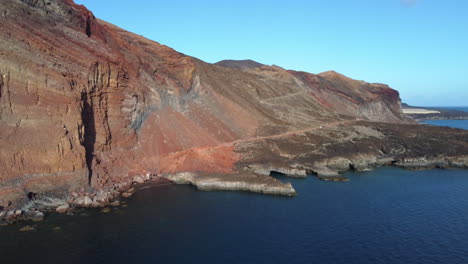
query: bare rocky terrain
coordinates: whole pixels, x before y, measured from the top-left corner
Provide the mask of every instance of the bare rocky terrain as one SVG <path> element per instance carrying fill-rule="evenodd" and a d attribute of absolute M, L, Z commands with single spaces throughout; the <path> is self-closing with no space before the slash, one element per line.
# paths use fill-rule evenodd
<path fill-rule="evenodd" d="M 346 180 L 338 173 L 347 170 L 362 170 L 384 165 L 391 165 L 414 169 L 440 167 L 467 167 L 468 132 L 464 130 L 424 126 L 406 118 L 401 111 L 399 93 L 386 85 L 355 80 L 332 71 L 318 74 L 294 71 L 250 61 L 226 61 L 210 64 L 178 52 L 168 47 L 126 31 L 97 18 L 83 6 L 76 5 L 72 0 L 2 0 L 0 6 L 0 218 L 41 217 L 38 210 L 55 209 L 64 212 L 73 207 L 98 207 L 111 203 L 119 196 L 132 196 L 132 185 L 152 180 L 168 179 L 177 183 L 192 184 L 201 190 L 238 190 L 281 195 L 295 195 L 294 187 L 269 176 L 274 172 L 300 178 L 314 173 L 325 180 Z"/>

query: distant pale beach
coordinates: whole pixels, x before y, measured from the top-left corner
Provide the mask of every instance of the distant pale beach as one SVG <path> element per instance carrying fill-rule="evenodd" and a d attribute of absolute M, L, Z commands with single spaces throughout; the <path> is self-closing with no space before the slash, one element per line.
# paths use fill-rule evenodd
<path fill-rule="evenodd" d="M 439 114 L 440 112 L 438 111 L 426 109 L 420 108 L 402 108 L 402 112 L 405 114 Z"/>

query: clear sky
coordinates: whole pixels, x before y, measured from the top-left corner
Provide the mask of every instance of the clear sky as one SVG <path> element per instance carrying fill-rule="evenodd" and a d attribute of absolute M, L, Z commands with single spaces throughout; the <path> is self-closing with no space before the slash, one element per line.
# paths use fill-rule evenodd
<path fill-rule="evenodd" d="M 468 0 L 248 0 L 172 0 L 115 0 L 111 1 L 91 0 L 75 0 L 75 2 L 87 6 L 97 17 L 171 47 L 178 51 L 212 63 L 225 59 L 252 59 L 268 65 L 275 64 L 285 68 L 317 73 L 333 69 L 355 79 L 388 84 L 401 92 L 402 101 L 415 105 L 436 106 L 468 106 Z"/>

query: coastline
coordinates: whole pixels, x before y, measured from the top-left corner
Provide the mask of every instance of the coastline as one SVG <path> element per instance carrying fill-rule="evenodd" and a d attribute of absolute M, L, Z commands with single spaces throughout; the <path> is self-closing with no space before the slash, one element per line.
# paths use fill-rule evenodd
<path fill-rule="evenodd" d="M 129 198 L 140 189 L 148 188 L 148 184 L 154 185 L 162 184 L 192 185 L 200 191 L 240 191 L 279 196 L 292 197 L 298 195 L 291 183 L 278 180 L 270 175 L 274 173 L 291 178 L 299 178 L 316 177 L 322 181 L 342 182 L 350 180 L 341 174 L 351 171 L 367 171 L 382 167 L 395 167 L 410 170 L 446 169 L 455 168 L 468 169 L 468 154 L 456 157 L 439 157 L 429 158 L 425 157 L 409 158 L 399 160 L 377 159 L 371 162 L 367 159 L 360 160 L 359 166 L 348 166 L 346 170 L 341 162 L 329 164 L 325 167 L 307 168 L 296 168 L 276 166 L 272 167 L 255 164 L 241 172 L 227 175 L 216 174 L 208 175 L 200 173 L 178 173 L 174 174 L 137 176 L 127 183 L 120 184 L 110 189 L 88 192 L 73 192 L 68 195 L 68 199 L 64 200 L 51 197 L 44 197 L 40 200 L 32 201 L 26 206 L 22 208 L 12 208 L 8 210 L 0 211 L 0 225 L 14 224 L 20 222 L 36 222 L 45 220 L 48 213 L 55 212 L 66 214 L 85 208 L 101 208 L 103 213 L 107 213 L 109 207 L 120 206 L 122 198 Z"/>
<path fill-rule="evenodd" d="M 406 107 L 401 110 L 407 116 L 419 122 L 430 120 L 468 120 L 468 113 L 466 107 L 429 107 L 416 107 L 405 105 L 403 106 Z"/>
<path fill-rule="evenodd" d="M 52 191 L 34 197 L 19 208 L 1 208 L 0 224 L 9 224 L 19 221 L 41 221 L 51 212 L 69 213 L 78 208 L 105 208 L 118 204 L 121 198 L 130 198 L 139 187 L 151 182 L 169 184 L 189 184 L 201 191 L 241 191 L 290 197 L 298 194 L 291 183 L 278 180 L 273 176 L 278 175 L 294 178 L 303 178 L 314 176 L 325 181 L 349 181 L 341 174 L 348 171 L 365 171 L 384 166 L 391 166 L 413 170 L 441 168 L 468 168 L 468 154 L 465 147 L 467 143 L 468 134 L 466 130 L 411 124 L 395 124 L 360 121 L 352 124 L 324 127 L 314 130 L 301 131 L 297 134 L 287 133 L 285 137 L 274 136 L 263 139 L 237 141 L 232 148 L 237 155 L 243 152 L 242 159 L 237 162 L 234 169 L 229 173 L 185 172 L 163 173 L 159 174 L 148 172 L 127 179 L 123 178 L 109 187 L 99 190 L 82 188 L 77 191 L 66 192 L 62 190 Z M 216 146 L 203 150 L 211 152 L 226 150 Z"/>

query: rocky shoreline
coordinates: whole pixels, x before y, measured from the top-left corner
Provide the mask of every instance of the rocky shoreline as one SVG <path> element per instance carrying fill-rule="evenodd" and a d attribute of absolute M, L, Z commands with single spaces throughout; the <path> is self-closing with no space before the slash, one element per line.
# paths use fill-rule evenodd
<path fill-rule="evenodd" d="M 297 194 L 293 187 L 290 183 L 284 183 L 272 177 L 246 172 L 241 172 L 228 175 L 213 174 L 209 175 L 196 173 L 181 173 L 166 175 L 166 178 L 178 184 L 191 184 L 201 191 L 244 191 L 264 194 L 284 196 L 294 196 Z"/>
<path fill-rule="evenodd" d="M 298 195 L 290 182 L 284 183 L 273 177 L 279 175 L 292 178 L 306 178 L 310 176 L 315 176 L 323 181 L 341 182 L 350 180 L 340 174 L 349 171 L 365 171 L 384 166 L 392 166 L 404 169 L 417 170 L 441 168 L 441 169 L 456 168 L 468 168 L 468 155 L 452 157 L 427 157 L 407 158 L 399 160 L 385 159 L 371 159 L 367 157 L 350 164 L 349 160 L 341 158 L 331 160 L 326 163 L 323 162 L 312 168 L 279 166 L 272 166 L 265 164 L 253 164 L 245 167 L 239 172 L 230 175 L 191 173 L 180 173 L 159 175 L 149 174 L 136 176 L 129 182 L 118 184 L 110 188 L 93 192 L 88 192 L 83 189 L 78 192 L 72 192 L 63 199 L 48 197 L 35 198 L 21 208 L 1 208 L 0 213 L 0 226 L 20 222 L 32 221 L 34 222 L 43 221 L 48 213 L 53 212 L 65 214 L 84 208 L 101 208 L 104 213 L 111 206 L 119 206 L 121 198 L 130 198 L 135 192 L 138 186 L 150 182 L 158 184 L 191 184 L 200 191 L 243 191 L 271 195 L 276 195 L 289 197 Z"/>
<path fill-rule="evenodd" d="M 112 187 L 94 191 L 86 191 L 84 187 L 79 191 L 74 191 L 69 193 L 62 198 L 58 198 L 49 196 L 31 197 L 31 200 L 25 204 L 20 208 L 0 208 L 0 225 L 5 225 L 25 221 L 32 221 L 34 222 L 43 221 L 46 215 L 51 212 L 63 213 L 71 213 L 77 209 L 88 208 L 102 208 L 105 213 L 107 206 L 119 206 L 121 198 L 130 198 L 135 192 L 137 186 L 150 182 L 158 184 L 168 183 L 166 179 L 153 174 L 148 173 L 144 175 L 137 175 L 130 181 L 114 185 Z"/>
<path fill-rule="evenodd" d="M 414 170 L 441 169 L 457 168 L 468 169 L 468 155 L 461 156 L 447 157 L 428 157 L 406 158 L 398 160 L 391 158 L 364 158 L 360 160 L 356 160 L 351 161 L 347 159 L 342 158 L 316 163 L 317 165 L 309 168 L 305 168 L 300 166 L 294 167 L 285 167 L 262 165 L 257 164 L 248 166 L 245 169 L 253 171 L 255 173 L 267 176 L 278 175 L 294 178 L 305 178 L 309 176 L 315 176 L 321 180 L 337 182 L 342 181 L 350 181 L 341 174 L 348 171 L 365 171 L 372 170 L 379 167 L 390 166 L 403 169 Z"/>
<path fill-rule="evenodd" d="M 306 178 L 311 176 L 315 176 L 320 179 L 326 181 L 339 182 L 348 181 L 350 180 L 341 174 L 348 171 L 366 171 L 385 166 L 391 166 L 411 170 L 441 169 L 458 168 L 468 169 L 468 155 L 461 156 L 445 157 L 441 156 L 437 157 L 428 157 L 406 158 L 398 160 L 388 157 L 381 158 L 373 157 L 362 157 L 362 159 L 355 159 L 351 161 L 344 158 L 338 158 L 327 161 L 317 162 L 316 166 L 307 168 L 296 164 L 295 166 L 278 166 L 263 164 L 253 164 L 243 167 L 241 172 L 228 175 L 210 175 L 195 173 L 181 173 L 166 175 L 163 177 L 177 184 L 189 184 L 194 186 L 201 191 L 244 191 L 264 194 L 286 196 L 293 196 L 298 195 L 290 183 L 284 183 L 274 178 L 274 176 L 283 176 L 291 178 Z"/>
<path fill-rule="evenodd" d="M 66 213 L 78 208 L 104 208 L 118 202 L 120 197 L 126 198 L 131 197 L 138 185 L 151 181 L 180 184 L 191 184 L 201 191 L 244 191 L 272 195 L 293 196 L 297 194 L 291 183 L 279 181 L 274 176 L 278 175 L 296 178 L 304 178 L 314 175 L 324 181 L 348 181 L 341 173 L 348 171 L 364 171 L 383 166 L 391 166 L 414 170 L 440 168 L 468 168 L 468 134 L 466 130 L 411 124 L 392 124 L 360 121 L 351 125 L 336 126 L 307 131 L 280 137 L 238 142 L 233 147 L 233 151 L 243 157 L 236 162 L 231 172 L 198 172 L 148 173 L 134 176 L 123 182 L 114 184 L 101 190 L 94 190 L 82 188 L 62 195 L 51 192 L 45 192 L 41 194 L 32 194 L 29 201 L 20 208 L 0 208 L 0 222 L 4 224 L 22 220 L 42 220 L 47 212 L 54 211 Z M 220 151 L 226 151 L 226 148 L 205 148 L 203 153 L 215 155 Z"/>
<path fill-rule="evenodd" d="M 453 116 L 447 115 L 434 114 L 418 115 L 414 114 L 410 115 L 407 116 L 409 116 L 415 120 L 419 122 L 433 120 L 468 120 L 468 113 L 464 112 L 461 112 L 465 114 L 461 114 L 459 115 L 457 114 Z"/>

